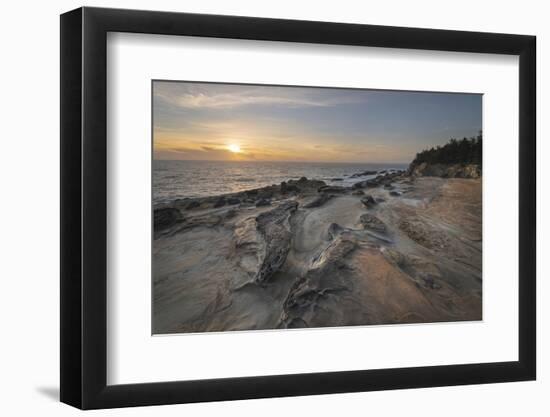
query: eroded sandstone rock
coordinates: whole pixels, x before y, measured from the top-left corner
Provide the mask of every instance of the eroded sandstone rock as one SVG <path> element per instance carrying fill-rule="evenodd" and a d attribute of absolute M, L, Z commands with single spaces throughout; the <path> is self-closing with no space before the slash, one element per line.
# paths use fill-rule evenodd
<path fill-rule="evenodd" d="M 378 233 L 386 233 L 387 229 L 386 225 L 379 219 L 375 216 L 369 213 L 361 214 L 360 221 L 365 229 L 371 230 Z"/>
<path fill-rule="evenodd" d="M 256 219 L 257 228 L 265 242 L 265 256 L 256 276 L 256 282 L 261 283 L 267 282 L 272 276 L 284 263 L 290 249 L 290 243 L 292 236 L 290 229 L 289 219 L 290 215 L 296 211 L 298 203 L 294 201 L 287 201 L 272 210 L 260 214 Z"/>

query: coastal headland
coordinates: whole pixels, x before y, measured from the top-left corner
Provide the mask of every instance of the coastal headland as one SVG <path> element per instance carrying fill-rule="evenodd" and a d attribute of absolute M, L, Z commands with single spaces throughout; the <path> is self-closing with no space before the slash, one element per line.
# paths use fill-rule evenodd
<path fill-rule="evenodd" d="M 209 197 L 180 199 L 154 208 L 153 271 L 153 333 L 175 333 L 409 323 L 482 320 L 482 184 L 480 167 L 466 165 L 435 165 L 413 163 L 407 171 L 356 172 L 357 183 L 350 187 L 336 186 L 315 179 L 302 178 L 236 193 Z"/>

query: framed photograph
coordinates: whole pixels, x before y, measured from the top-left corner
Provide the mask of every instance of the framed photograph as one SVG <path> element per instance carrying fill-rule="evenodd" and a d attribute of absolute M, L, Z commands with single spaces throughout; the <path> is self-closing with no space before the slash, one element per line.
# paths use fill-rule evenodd
<path fill-rule="evenodd" d="M 61 401 L 83 409 L 103 408 L 534 380 L 536 376 L 536 254 L 535 37 L 530 36 L 227 16 L 93 8 L 85 7 L 61 15 Z"/>

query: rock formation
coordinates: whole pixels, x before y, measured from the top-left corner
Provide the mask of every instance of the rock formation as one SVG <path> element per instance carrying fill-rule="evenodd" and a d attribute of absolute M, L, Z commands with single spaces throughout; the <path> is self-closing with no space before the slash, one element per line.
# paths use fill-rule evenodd
<path fill-rule="evenodd" d="M 410 174 L 400 171 L 372 173 L 360 172 L 358 176 L 377 175 L 350 187 L 328 185 L 322 181 L 303 178 L 261 188 L 219 196 L 181 199 L 154 209 L 153 274 L 153 333 L 167 333 L 335 326 L 470 320 L 481 320 L 481 180 L 454 177 L 474 177 L 471 167 L 447 178 L 425 175 L 431 168 L 415 168 Z"/>

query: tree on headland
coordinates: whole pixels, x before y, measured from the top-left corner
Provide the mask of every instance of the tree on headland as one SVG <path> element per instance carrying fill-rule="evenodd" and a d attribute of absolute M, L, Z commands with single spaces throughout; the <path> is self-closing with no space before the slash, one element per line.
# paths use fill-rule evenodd
<path fill-rule="evenodd" d="M 451 138 L 449 142 L 442 146 L 433 147 L 429 149 L 417 153 L 415 158 L 412 163 L 414 166 L 425 162 L 429 164 L 473 164 L 482 166 L 482 132 L 480 131 L 477 136 L 468 138 L 464 137 L 463 139 L 459 140 L 455 138 Z"/>

